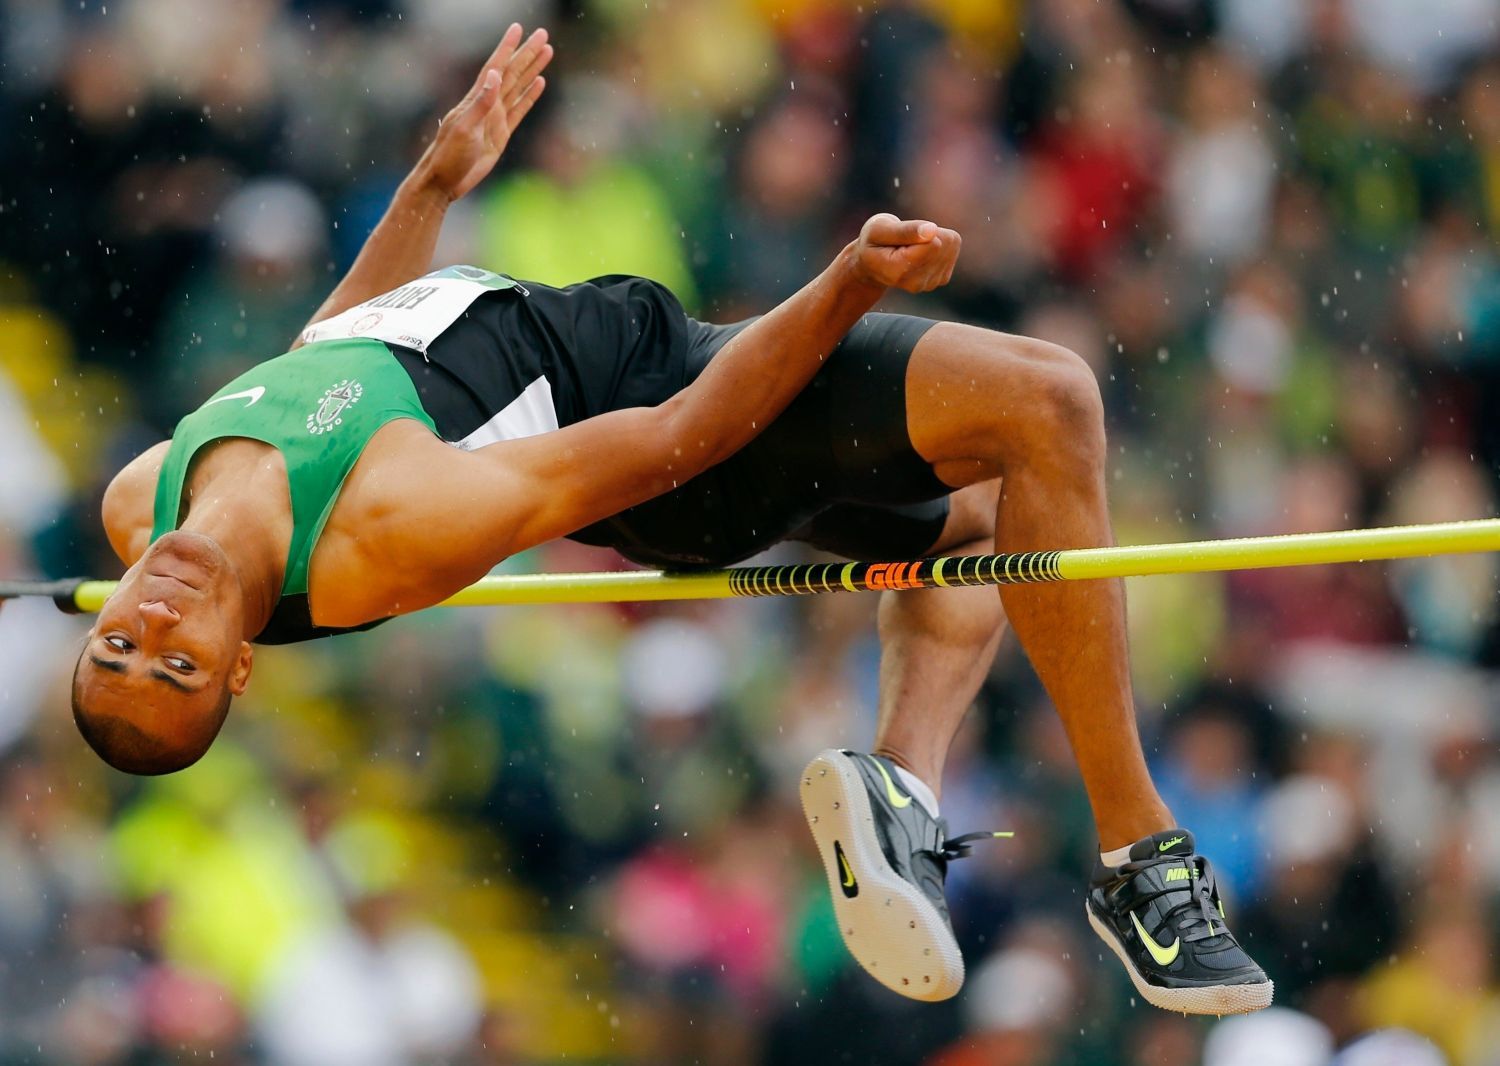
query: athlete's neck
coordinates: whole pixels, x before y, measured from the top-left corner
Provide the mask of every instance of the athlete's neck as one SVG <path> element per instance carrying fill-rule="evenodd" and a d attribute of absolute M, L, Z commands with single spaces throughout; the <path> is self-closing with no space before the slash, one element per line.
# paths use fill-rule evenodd
<path fill-rule="evenodd" d="M 249 448 L 220 447 L 193 471 L 184 498 L 188 512 L 178 528 L 210 537 L 229 558 L 239 582 L 245 617 L 246 641 L 259 634 L 268 623 L 283 588 L 290 535 L 290 519 L 285 470 L 275 449 L 246 440 L 225 443 L 253 445 Z"/>

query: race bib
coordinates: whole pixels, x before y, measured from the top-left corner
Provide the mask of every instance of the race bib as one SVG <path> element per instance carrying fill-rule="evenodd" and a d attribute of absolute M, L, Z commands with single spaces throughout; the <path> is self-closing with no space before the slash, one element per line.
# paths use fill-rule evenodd
<path fill-rule="evenodd" d="M 470 266 L 455 266 L 436 271 L 353 307 L 333 317 L 310 325 L 302 333 L 303 343 L 354 337 L 370 338 L 409 348 L 425 354 L 430 344 L 457 320 L 478 297 L 487 292 L 517 288 L 524 294 L 526 290 L 511 278 Z"/>

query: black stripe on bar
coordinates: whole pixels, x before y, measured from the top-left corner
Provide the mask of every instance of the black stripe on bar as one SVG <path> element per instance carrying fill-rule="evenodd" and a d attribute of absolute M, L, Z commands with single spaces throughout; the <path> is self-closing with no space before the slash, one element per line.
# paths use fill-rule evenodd
<path fill-rule="evenodd" d="M 0 582 L 0 601 L 13 598 L 28 597 L 50 597 L 58 609 L 69 614 L 83 613 L 76 604 L 76 594 L 87 578 L 66 578 L 57 580 L 24 580 Z"/>
<path fill-rule="evenodd" d="M 947 557 L 944 581 L 949 586 L 996 585 L 1060 580 L 1060 550 Z M 761 597 L 809 594 L 844 590 L 843 573 L 847 563 L 821 563 L 729 568 L 729 585 L 732 595 Z M 929 558 L 907 562 L 874 563 L 854 562 L 849 572 L 850 583 L 857 591 L 937 587 L 936 574 L 939 558 Z"/>

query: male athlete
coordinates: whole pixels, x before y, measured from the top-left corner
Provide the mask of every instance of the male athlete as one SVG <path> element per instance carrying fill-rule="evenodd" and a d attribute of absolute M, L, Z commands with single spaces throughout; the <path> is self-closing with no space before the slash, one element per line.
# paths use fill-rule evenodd
<path fill-rule="evenodd" d="M 922 293 L 950 279 L 960 235 L 929 222 L 876 215 L 822 273 L 787 301 L 756 320 L 721 326 L 690 320 L 670 293 L 648 280 L 613 275 L 558 290 L 463 266 L 426 274 L 446 207 L 485 178 L 544 87 L 547 34 L 511 27 L 466 97 L 449 114 L 351 268 L 292 350 L 233 380 L 115 478 L 104 497 L 104 525 L 128 570 L 91 630 L 73 681 L 74 717 L 88 744 L 113 767 L 140 775 L 175 772 L 202 756 L 252 674 L 252 643 L 281 643 L 367 626 L 436 604 L 515 552 L 567 535 L 660 566 L 727 565 L 789 537 L 862 559 L 1097 546 L 1112 543 L 1104 490 L 1105 448 L 1100 393 L 1080 359 L 1046 342 L 870 310 L 889 287 Z M 931 1001 L 953 996 L 964 978 L 942 891 L 947 862 L 967 849 L 938 816 L 946 748 L 989 666 L 1007 615 L 1064 722 L 1090 798 L 1102 846 L 1085 913 L 1148 1002 L 1177 1011 L 1223 1014 L 1267 1006 L 1272 985 L 1230 935 L 1211 870 L 1154 791 L 1135 730 L 1120 582 L 1057 585 L 887 593 L 880 606 L 881 698 L 873 754 L 825 750 L 806 769 L 800 787 L 847 946 L 871 975 L 900 994 Z"/>

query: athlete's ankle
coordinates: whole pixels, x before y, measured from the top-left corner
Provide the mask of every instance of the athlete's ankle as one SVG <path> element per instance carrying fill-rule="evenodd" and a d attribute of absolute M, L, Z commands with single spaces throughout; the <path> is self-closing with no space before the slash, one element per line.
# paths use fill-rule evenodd
<path fill-rule="evenodd" d="M 915 797 L 933 818 L 940 817 L 939 774 L 932 772 L 930 777 L 916 769 L 913 762 L 894 749 L 880 745 L 871 752 L 889 761 L 894 765 L 899 782 L 909 794 Z"/>
<path fill-rule="evenodd" d="M 1130 853 L 1133 847 L 1133 843 L 1109 850 L 1101 850 L 1099 854 L 1100 863 L 1107 867 L 1117 867 L 1123 865 L 1130 860 Z"/>
<path fill-rule="evenodd" d="M 1128 822 L 1116 821 L 1099 825 L 1099 850 L 1102 856 L 1128 851 L 1135 844 L 1159 832 L 1179 826 L 1165 806 L 1161 805 L 1157 810 Z M 1106 865 L 1119 865 L 1119 863 L 1109 863 L 1106 859 Z"/>

